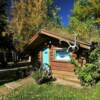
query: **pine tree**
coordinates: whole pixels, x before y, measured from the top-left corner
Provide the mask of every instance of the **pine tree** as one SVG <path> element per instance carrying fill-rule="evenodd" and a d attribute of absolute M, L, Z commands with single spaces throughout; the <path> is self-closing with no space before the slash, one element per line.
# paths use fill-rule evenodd
<path fill-rule="evenodd" d="M 6 0 L 0 0 L 0 35 L 2 31 L 4 31 L 6 24 L 7 26 L 7 21 L 6 8 L 5 9 L 6 5 Z"/>

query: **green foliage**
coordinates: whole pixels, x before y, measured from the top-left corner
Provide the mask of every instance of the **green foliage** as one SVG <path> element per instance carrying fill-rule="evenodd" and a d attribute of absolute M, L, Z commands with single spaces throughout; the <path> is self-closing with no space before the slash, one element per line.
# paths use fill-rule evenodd
<path fill-rule="evenodd" d="M 95 85 L 98 80 L 100 80 L 100 70 L 99 72 L 100 68 L 97 68 L 99 67 L 93 64 L 87 64 L 83 66 L 80 66 L 78 63 L 74 65 L 76 66 L 75 71 L 81 81 L 81 84 L 87 86 L 91 85 Z"/>
<path fill-rule="evenodd" d="M 7 25 L 7 17 L 5 7 L 6 9 L 6 0 L 0 0 L 0 33 L 5 30 L 5 26 Z"/>
<path fill-rule="evenodd" d="M 86 89 L 88 88 L 79 89 L 73 88 L 69 86 L 56 85 L 52 84 L 46 85 L 48 84 L 40 85 L 34 84 L 33 82 L 31 83 L 30 81 L 29 85 L 24 86 L 11 92 L 6 96 L 2 97 L 5 98 L 7 100 L 99 100 L 100 98 L 100 84 L 99 82 L 96 86 L 96 88 Z M 1 99 L 1 94 L 0 97 Z"/>
<path fill-rule="evenodd" d="M 42 70 L 38 70 L 34 72 L 32 76 L 33 76 L 33 78 L 37 81 L 42 78 L 43 78 L 43 71 Z"/>
<path fill-rule="evenodd" d="M 90 55 L 89 57 L 90 63 L 97 63 L 98 62 L 99 64 L 100 60 L 100 48 L 96 48 L 98 49 L 93 50 Z"/>
<path fill-rule="evenodd" d="M 99 15 L 100 9 L 100 2 L 97 1 L 99 0 L 78 0 L 76 1 L 75 2 L 74 7 L 72 13 L 73 11 L 73 14 L 70 18 L 70 23 L 69 27 L 72 31 L 72 29 L 78 33 L 79 33 L 79 37 L 80 39 L 85 41 L 88 42 L 94 41 L 99 42 L 100 42 L 99 40 L 100 34 L 99 35 L 100 31 L 100 27 L 99 29 L 100 25 L 100 13 Z"/>
<path fill-rule="evenodd" d="M 81 66 L 78 62 L 79 61 L 77 61 L 73 59 L 72 58 L 71 62 L 74 66 L 75 64 L 75 73 L 78 74 L 79 70 L 80 72 Z"/>
<path fill-rule="evenodd" d="M 81 81 L 82 85 L 87 85 L 85 86 L 91 85 L 95 85 L 99 80 L 100 82 L 100 54 L 99 56 L 100 52 L 100 48 L 96 48 L 98 49 L 93 50 L 90 55 L 89 58 L 90 63 L 88 63 L 82 66 L 76 61 L 74 60 L 72 60 L 72 65 L 73 63 L 76 67 L 75 66 L 75 71 Z"/>
<path fill-rule="evenodd" d="M 97 66 L 92 64 L 86 64 L 84 67 L 79 70 L 78 75 L 79 73 L 79 77 L 81 80 L 83 85 L 94 85 L 96 82 L 96 78 L 95 80 L 96 76 L 95 74 L 97 70 L 96 69 Z"/>
<path fill-rule="evenodd" d="M 52 73 L 46 72 L 48 71 L 41 69 L 43 68 L 41 68 L 37 70 L 32 74 L 34 75 L 32 75 L 34 79 L 35 79 L 38 84 L 40 84 L 52 81 L 54 80 L 52 76 Z"/>
<path fill-rule="evenodd" d="M 58 13 L 58 9 L 54 6 L 53 5 L 53 0 L 27 0 L 29 1 L 25 0 L 20 0 L 18 1 L 14 0 L 14 2 L 13 6 L 14 6 L 12 10 L 12 19 L 9 25 L 8 26 L 8 31 L 13 32 L 14 34 L 14 40 L 18 40 L 19 42 L 19 44 L 17 44 L 22 50 L 23 45 L 26 44 L 29 39 L 41 29 L 43 28 L 52 27 L 56 27 L 57 25 L 59 26 L 58 24 L 59 20 Z M 16 47 L 18 47 L 17 45 Z"/>

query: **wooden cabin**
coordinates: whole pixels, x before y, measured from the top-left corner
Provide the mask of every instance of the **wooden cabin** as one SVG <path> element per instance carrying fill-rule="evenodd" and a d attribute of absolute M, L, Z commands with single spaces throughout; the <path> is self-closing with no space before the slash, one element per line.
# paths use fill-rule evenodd
<path fill-rule="evenodd" d="M 73 78 L 75 82 L 76 81 L 75 78 L 74 69 L 74 65 L 69 61 L 71 61 L 71 57 L 73 57 L 73 58 L 78 60 L 78 59 L 82 57 L 87 56 L 87 52 L 90 48 L 90 44 L 89 43 L 85 43 L 81 41 L 77 41 L 77 43 L 79 47 L 78 51 L 74 52 L 67 52 L 67 49 L 69 45 L 68 44 L 69 41 L 72 45 L 74 42 L 74 40 L 72 39 L 70 39 L 66 36 L 64 35 L 63 37 L 61 34 L 49 32 L 45 30 L 41 30 L 39 33 L 35 34 L 25 47 L 24 52 L 22 52 L 31 56 L 31 60 L 34 68 L 35 67 L 41 65 L 41 63 L 46 63 L 50 65 L 53 73 L 54 73 L 54 75 L 58 77 L 62 77 L 68 79 L 70 77 L 69 81 L 70 80 L 73 80 Z"/>

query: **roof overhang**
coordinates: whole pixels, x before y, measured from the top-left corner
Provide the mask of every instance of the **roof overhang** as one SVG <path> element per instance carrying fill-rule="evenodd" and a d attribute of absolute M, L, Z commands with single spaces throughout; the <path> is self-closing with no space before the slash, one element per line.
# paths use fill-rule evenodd
<path fill-rule="evenodd" d="M 67 38 L 62 37 L 58 35 L 57 36 L 57 32 L 56 35 L 53 33 L 46 30 L 41 30 L 41 31 L 34 35 L 31 39 L 30 41 L 29 39 L 29 41 L 24 47 L 23 53 L 25 51 L 30 50 L 30 48 L 34 49 L 36 46 L 41 44 L 41 42 L 42 42 L 46 39 L 43 39 L 43 36 L 47 36 L 58 40 L 61 41 L 68 43 L 72 43 L 73 45 L 74 41 L 74 40 Z M 90 50 L 88 49 L 90 49 L 90 45 L 91 44 L 80 41 L 77 40 L 77 42 L 80 46 L 82 48 Z"/>
<path fill-rule="evenodd" d="M 64 38 L 53 34 L 52 33 L 45 30 L 41 30 L 39 34 L 43 34 L 47 36 L 52 37 L 61 41 L 63 41 L 67 43 L 69 42 L 73 44 L 74 42 L 74 40 L 68 38 Z M 90 49 L 90 45 L 91 44 L 87 43 L 77 40 L 77 42 L 80 46 L 81 47 L 86 49 Z M 57 33 L 56 32 L 56 34 L 57 34 Z"/>

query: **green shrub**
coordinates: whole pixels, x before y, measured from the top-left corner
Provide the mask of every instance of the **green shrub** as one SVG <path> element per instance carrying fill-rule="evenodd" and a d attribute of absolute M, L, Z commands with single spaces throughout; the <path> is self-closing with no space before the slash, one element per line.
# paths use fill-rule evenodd
<path fill-rule="evenodd" d="M 75 67 L 75 72 L 78 76 L 81 81 L 81 84 L 87 86 L 91 85 L 95 85 L 95 84 L 99 79 L 100 81 L 100 68 L 94 64 L 89 64 L 89 63 L 83 66 L 81 66 L 77 63 L 75 63 L 73 64 L 77 67 Z"/>
<path fill-rule="evenodd" d="M 41 70 L 37 70 L 37 72 L 36 70 L 32 76 L 33 76 L 33 77 L 36 81 L 43 77 L 43 71 Z"/>
<path fill-rule="evenodd" d="M 100 62 L 100 48 L 96 48 L 98 49 L 93 50 L 90 55 L 89 58 L 90 63 L 93 63 Z"/>
<path fill-rule="evenodd" d="M 52 77 L 52 73 L 48 73 L 46 70 L 38 69 L 40 70 L 35 71 L 33 75 L 33 77 L 36 81 L 38 84 L 46 83 L 47 82 L 54 81 L 56 79 Z"/>
<path fill-rule="evenodd" d="M 85 86 L 90 85 L 96 85 L 94 84 L 100 80 L 100 48 L 98 48 L 96 49 L 92 52 L 91 53 L 89 57 L 89 60 L 90 62 L 82 66 L 75 60 L 72 60 L 72 64 L 76 65 L 75 66 L 75 72 L 78 76 L 81 81 L 82 85 L 87 85 Z"/>
<path fill-rule="evenodd" d="M 94 85 L 96 82 L 96 73 L 95 75 L 96 71 L 96 65 L 90 64 L 86 64 L 85 66 L 80 69 L 78 73 L 79 75 L 79 77 L 83 85 Z"/>

